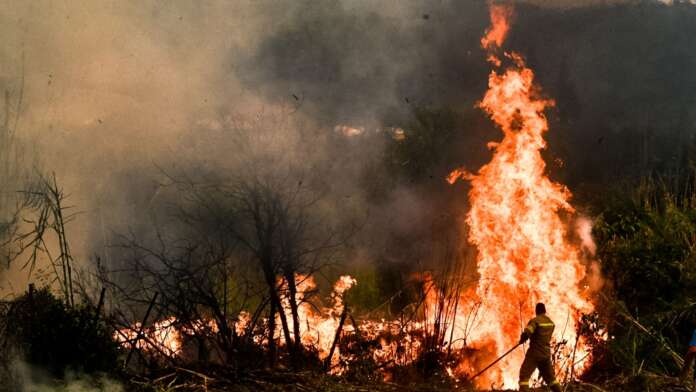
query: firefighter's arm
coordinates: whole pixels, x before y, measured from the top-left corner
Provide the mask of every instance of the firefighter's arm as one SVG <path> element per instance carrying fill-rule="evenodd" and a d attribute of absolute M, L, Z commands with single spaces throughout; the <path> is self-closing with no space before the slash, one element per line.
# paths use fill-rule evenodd
<path fill-rule="evenodd" d="M 529 339 L 536 329 L 536 325 L 533 319 L 528 324 L 527 326 L 522 333 L 520 339 L 519 343 L 521 344 L 525 342 Z"/>

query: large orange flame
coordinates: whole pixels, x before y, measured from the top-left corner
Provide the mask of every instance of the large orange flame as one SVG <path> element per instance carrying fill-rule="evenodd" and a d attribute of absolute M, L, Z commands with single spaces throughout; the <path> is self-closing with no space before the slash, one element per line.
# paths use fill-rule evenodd
<path fill-rule="evenodd" d="M 466 219 L 469 227 L 469 241 L 478 248 L 477 262 L 480 278 L 476 292 L 481 302 L 479 316 L 482 321 L 469 335 L 469 342 L 485 342 L 492 354 L 500 355 L 516 343 L 536 301 L 546 302 L 548 313 L 556 322 L 555 338 L 559 342 L 566 340 L 571 351 L 575 345 L 576 322 L 579 313 L 592 311 L 592 305 L 580 286 L 585 276 L 585 270 L 578 247 L 569 241 L 566 225 L 561 217 L 562 211 L 570 215 L 575 211 L 568 201 L 571 195 L 567 188 L 550 180 L 545 173 L 545 163 L 540 152 L 547 145 L 543 137 L 549 126 L 543 113 L 554 101 L 541 98 L 535 93 L 534 75 L 519 55 L 512 53 L 505 56 L 514 64 L 501 73 L 492 71 L 489 77 L 489 88 L 479 105 L 503 131 L 504 135 L 502 142 L 488 144 L 494 151 L 493 159 L 475 174 L 465 176 L 472 182 L 469 197 L 471 206 Z M 523 357 L 523 350 L 518 350 L 488 375 L 484 381 L 514 387 L 517 383 L 517 373 Z M 491 8 L 492 27 L 482 41 L 483 48 L 501 45 L 509 25 L 506 18 L 512 13 L 499 5 Z M 585 358 L 586 348 L 579 341 L 576 358 Z M 458 176 L 456 170 L 449 179 Z"/>

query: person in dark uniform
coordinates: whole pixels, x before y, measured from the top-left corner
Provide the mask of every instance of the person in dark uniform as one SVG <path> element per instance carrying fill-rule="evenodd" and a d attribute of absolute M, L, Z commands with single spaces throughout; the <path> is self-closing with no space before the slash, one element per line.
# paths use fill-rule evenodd
<path fill-rule="evenodd" d="M 556 379 L 551 357 L 550 343 L 555 326 L 553 322 L 546 314 L 546 309 L 544 303 L 538 303 L 535 309 L 536 317 L 530 320 L 522 334 L 520 340 L 520 345 L 529 339 L 530 345 L 520 369 L 519 378 L 519 391 L 529 391 L 529 380 L 536 369 L 538 369 L 543 379 L 550 387 L 553 392 L 561 392 L 560 384 Z"/>
<path fill-rule="evenodd" d="M 682 382 L 688 381 L 692 381 L 693 375 L 693 365 L 696 360 L 696 328 L 692 334 L 691 341 L 690 339 L 688 350 L 684 359 L 684 363 L 683 367 L 681 371 L 680 378 Z"/>

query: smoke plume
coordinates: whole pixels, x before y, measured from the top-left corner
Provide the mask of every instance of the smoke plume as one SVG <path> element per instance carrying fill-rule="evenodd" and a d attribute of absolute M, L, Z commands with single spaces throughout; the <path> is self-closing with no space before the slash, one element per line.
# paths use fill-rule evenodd
<path fill-rule="evenodd" d="M 201 3 L 151 1 L 141 2 L 29 2 L 0 4 L 0 86 L 14 104 L 22 96 L 16 135 L 35 152 L 39 168 L 54 172 L 80 216 L 67 228 L 77 259 L 86 262 L 96 255 L 109 262 L 119 257 L 110 247 L 117 233 L 128 231 L 147 235 L 162 203 L 170 196 L 160 193 L 161 169 L 183 168 L 195 173 L 239 171 L 241 155 L 235 134 L 242 128 L 269 159 L 256 161 L 261 166 L 289 162 L 322 178 L 336 211 L 337 217 L 366 221 L 361 252 L 369 259 L 405 260 L 425 253 L 433 237 L 457 220 L 465 188 L 447 186 L 443 179 L 453 167 L 477 168 L 490 157 L 485 144 L 499 136 L 474 105 L 485 89 L 488 70 L 479 40 L 489 20 L 485 1 L 397 2 L 321 1 L 212 1 Z M 558 101 L 552 113 L 547 156 L 553 174 L 576 190 L 658 170 L 669 174 L 683 169 L 695 129 L 696 54 L 692 51 L 696 28 L 696 7 L 680 1 L 529 1 L 517 3 L 515 22 L 509 34 L 509 47 L 526 55 L 544 90 Z M 408 155 L 396 134 L 416 141 L 422 129 L 436 129 L 437 140 Z M 25 273 L 12 275 L 14 291 L 23 289 Z"/>

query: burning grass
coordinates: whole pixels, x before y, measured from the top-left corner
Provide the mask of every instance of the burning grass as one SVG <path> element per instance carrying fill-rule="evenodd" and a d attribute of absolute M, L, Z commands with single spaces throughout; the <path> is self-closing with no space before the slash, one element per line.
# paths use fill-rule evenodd
<path fill-rule="evenodd" d="M 463 387 L 471 385 L 468 378 L 495 358 L 496 353 L 475 344 L 467 344 L 466 337 L 455 337 L 472 324 L 479 307 L 474 305 L 467 314 L 464 310 L 469 305 L 460 297 L 464 294 L 456 290 L 456 295 L 439 287 L 431 275 L 425 274 L 419 284 L 421 298 L 411 309 L 411 313 L 403 313 L 399 319 L 392 320 L 355 318 L 349 311 L 344 299 L 351 286 L 360 283 L 347 276 L 339 278 L 327 300 L 331 306 L 325 306 L 310 294 L 316 292 L 313 279 L 303 276 L 297 276 L 298 296 L 303 363 L 301 369 L 311 369 L 352 382 L 395 382 L 406 385 L 430 380 L 453 387 Z M 136 349 L 149 359 L 146 363 L 159 363 L 196 364 L 196 354 L 203 344 L 208 352 L 215 352 L 214 342 L 221 329 L 213 320 L 197 321 L 201 328 L 186 328 L 171 317 L 153 323 L 149 328 L 143 328 L 138 324 L 118 330 L 114 336 L 126 350 Z M 257 359 L 237 364 L 242 369 L 258 369 L 269 354 L 270 347 L 288 348 L 278 323 L 262 319 L 252 325 L 249 313 L 242 312 L 230 328 L 236 332 L 241 345 L 237 349 L 260 353 Z M 572 350 L 567 341 L 557 341 L 554 358 L 565 379 L 569 377 Z M 299 369 L 288 351 L 279 357 L 279 366 Z M 226 364 L 223 354 L 217 354 L 208 362 L 220 367 Z M 284 293 L 284 310 L 288 315 L 290 310 Z M 269 325 L 275 325 L 275 330 L 269 330 Z M 269 344 L 271 337 L 275 342 L 274 346 Z M 578 363 L 585 359 L 578 356 Z"/>

